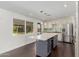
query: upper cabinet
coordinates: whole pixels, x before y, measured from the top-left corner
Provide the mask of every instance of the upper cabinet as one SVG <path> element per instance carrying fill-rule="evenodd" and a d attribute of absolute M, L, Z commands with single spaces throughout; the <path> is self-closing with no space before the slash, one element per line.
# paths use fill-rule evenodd
<path fill-rule="evenodd" d="M 44 32 L 57 33 L 61 33 L 62 32 L 63 24 L 59 23 L 46 22 L 45 24 L 44 22 Z"/>

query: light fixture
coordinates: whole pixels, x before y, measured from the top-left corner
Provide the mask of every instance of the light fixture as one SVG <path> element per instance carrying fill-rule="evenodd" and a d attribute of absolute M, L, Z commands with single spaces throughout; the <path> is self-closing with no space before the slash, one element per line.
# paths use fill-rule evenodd
<path fill-rule="evenodd" d="M 47 13 L 43 13 L 46 15 L 47 15 Z"/>
<path fill-rule="evenodd" d="M 64 7 L 67 8 L 67 4 L 64 4 Z"/>
<path fill-rule="evenodd" d="M 48 14 L 47 16 L 52 16 Z"/>
<path fill-rule="evenodd" d="M 51 16 L 51 15 L 41 10 L 40 13 L 41 13 L 47 16 Z"/>
<path fill-rule="evenodd" d="M 43 13 L 42 9 L 40 12 L 41 13 Z"/>
<path fill-rule="evenodd" d="M 47 16 L 49 16 L 51 15 L 47 13 L 43 13 Z"/>

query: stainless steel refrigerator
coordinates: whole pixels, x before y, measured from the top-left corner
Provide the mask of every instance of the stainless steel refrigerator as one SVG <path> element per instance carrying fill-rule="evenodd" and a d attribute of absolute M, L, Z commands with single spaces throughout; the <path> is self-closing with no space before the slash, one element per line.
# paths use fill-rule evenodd
<path fill-rule="evenodd" d="M 71 42 L 73 42 L 73 24 L 69 23 L 71 24 L 66 24 L 64 25 L 63 34 L 63 42 L 73 43 Z"/>

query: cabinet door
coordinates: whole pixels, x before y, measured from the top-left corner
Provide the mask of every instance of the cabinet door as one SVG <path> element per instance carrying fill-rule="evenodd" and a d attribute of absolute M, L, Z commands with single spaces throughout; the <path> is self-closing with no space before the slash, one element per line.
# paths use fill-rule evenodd
<path fill-rule="evenodd" d="M 51 40 L 51 51 L 53 48 L 53 44 L 54 46 L 53 41 L 53 37 Z"/>
<path fill-rule="evenodd" d="M 54 35 L 53 42 L 53 47 L 54 49 L 57 45 L 57 36 L 58 38 L 57 34 L 55 37 Z"/>
<path fill-rule="evenodd" d="M 48 49 L 47 47 L 48 51 L 48 54 L 50 54 L 52 49 L 51 47 L 52 41 L 51 43 L 51 39 L 48 39 L 48 45 L 47 43 Z"/>
<path fill-rule="evenodd" d="M 44 56 L 42 57 L 48 56 L 48 45 L 47 47 L 48 43 L 49 42 L 45 41 L 38 40 L 36 46 L 36 54 L 39 56 Z"/>

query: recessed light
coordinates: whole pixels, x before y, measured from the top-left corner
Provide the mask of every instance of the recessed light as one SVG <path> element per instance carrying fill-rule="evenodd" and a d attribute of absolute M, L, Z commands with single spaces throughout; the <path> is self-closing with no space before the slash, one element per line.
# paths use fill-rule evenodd
<path fill-rule="evenodd" d="M 43 13 L 46 15 L 47 15 L 47 13 Z"/>
<path fill-rule="evenodd" d="M 47 16 L 52 16 L 48 14 Z"/>
<path fill-rule="evenodd" d="M 41 13 L 43 13 L 42 9 L 40 12 Z"/>
<path fill-rule="evenodd" d="M 67 4 L 64 4 L 64 7 L 67 8 Z"/>
<path fill-rule="evenodd" d="M 41 10 L 40 13 L 44 14 L 46 16 L 51 16 L 51 15 Z"/>

